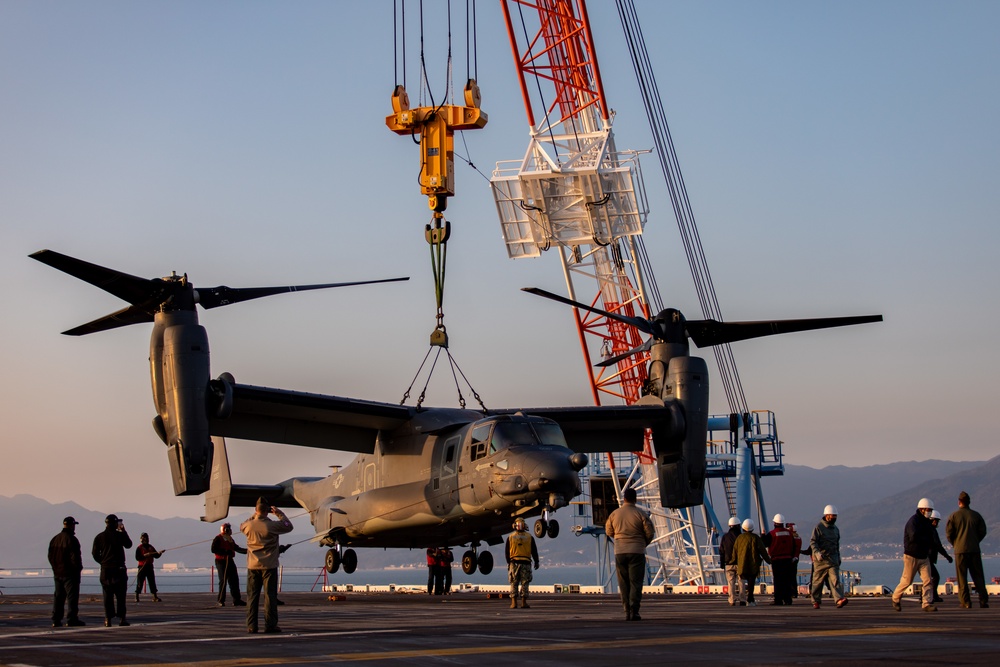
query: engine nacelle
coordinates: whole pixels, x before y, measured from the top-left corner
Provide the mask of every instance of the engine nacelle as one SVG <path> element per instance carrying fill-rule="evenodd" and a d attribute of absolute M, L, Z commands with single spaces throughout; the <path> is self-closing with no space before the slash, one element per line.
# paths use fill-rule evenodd
<path fill-rule="evenodd" d="M 682 437 L 662 435 L 658 439 L 656 429 L 653 434 L 653 443 L 657 461 L 661 502 L 664 507 L 679 508 L 694 506 L 703 504 L 707 464 L 706 459 L 709 389 L 707 364 L 699 357 L 681 356 L 670 360 L 665 384 L 663 390 L 663 400 L 676 399 L 683 407 L 685 427 Z"/>
<path fill-rule="evenodd" d="M 151 361 L 154 397 L 162 429 L 157 429 L 165 439 L 175 495 L 197 495 L 209 490 L 213 455 L 213 447 L 208 427 L 207 398 L 210 376 L 210 356 L 207 332 L 190 313 L 184 312 L 158 313 L 151 349 Z"/>

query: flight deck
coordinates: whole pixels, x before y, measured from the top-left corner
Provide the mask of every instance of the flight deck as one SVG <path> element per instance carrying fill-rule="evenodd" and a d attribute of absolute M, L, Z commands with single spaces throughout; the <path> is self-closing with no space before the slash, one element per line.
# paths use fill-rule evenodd
<path fill-rule="evenodd" d="M 543 665 L 789 665 L 794 664 L 883 665 L 890 661 L 942 665 L 992 665 L 1000 653 L 1000 608 L 962 609 L 951 595 L 935 614 L 922 612 L 917 598 L 904 598 L 902 612 L 896 613 L 886 597 L 854 598 L 841 610 L 828 601 L 818 610 L 801 597 L 791 606 L 770 606 L 770 596 L 762 596 L 757 607 L 730 607 L 723 596 L 654 595 L 644 597 L 640 622 L 625 622 L 616 594 L 541 594 L 530 597 L 530 609 L 509 609 L 509 600 L 471 592 L 438 597 L 409 593 L 281 593 L 280 634 L 247 634 L 244 607 L 217 607 L 211 593 L 181 593 L 165 596 L 163 603 L 128 603 L 129 627 L 104 627 L 100 596 L 81 596 L 82 628 L 50 627 L 51 596 L 19 596 L 0 597 L 0 665 L 194 665 L 198 666 L 355 664 L 470 665 L 520 664 Z"/>

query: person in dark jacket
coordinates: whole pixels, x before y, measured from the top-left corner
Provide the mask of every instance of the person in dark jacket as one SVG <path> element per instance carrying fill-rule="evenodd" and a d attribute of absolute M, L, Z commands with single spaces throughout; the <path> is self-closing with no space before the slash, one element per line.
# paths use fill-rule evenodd
<path fill-rule="evenodd" d="M 109 514 L 105 520 L 107 528 L 96 536 L 93 543 L 92 554 L 94 560 L 100 564 L 100 581 L 102 586 L 105 615 L 105 626 L 110 627 L 113 618 L 118 617 L 120 626 L 129 626 L 126 616 L 127 574 L 125 549 L 130 549 L 133 544 L 125 529 L 124 524 L 115 514 Z"/>
<path fill-rule="evenodd" d="M 921 498 L 918 503 L 916 512 L 908 521 L 904 529 L 903 548 L 903 571 L 900 581 L 892 595 L 892 606 L 897 612 L 902 610 L 900 601 L 905 590 L 912 582 L 916 573 L 920 572 L 922 588 L 922 607 L 924 611 L 931 612 L 937 611 L 937 607 L 933 604 L 934 591 L 932 585 L 929 555 L 934 546 L 933 528 L 930 518 L 933 508 L 933 502 L 927 498 Z"/>
<path fill-rule="evenodd" d="M 963 608 L 971 608 L 971 598 L 967 581 L 970 574 L 977 591 L 981 608 L 988 608 L 988 593 L 986 588 L 981 555 L 980 544 L 987 534 L 986 524 L 982 516 L 970 508 L 971 500 L 969 494 L 964 491 L 959 494 L 959 509 L 950 515 L 946 525 L 946 537 L 953 546 L 958 584 L 958 594 L 960 603 Z"/>
<path fill-rule="evenodd" d="M 81 546 L 75 534 L 76 521 L 71 515 L 63 519 L 63 530 L 49 541 L 48 560 L 52 568 L 55 585 L 54 601 L 52 615 L 52 627 L 61 627 L 64 613 L 64 607 L 68 607 L 67 626 L 85 626 L 84 622 L 79 619 L 78 612 L 79 593 L 82 569 L 82 561 Z"/>
<path fill-rule="evenodd" d="M 728 600 L 730 606 L 735 606 L 739 596 L 739 580 L 736 565 L 729 565 L 729 561 L 732 559 L 734 543 L 742 531 L 739 519 L 734 516 L 728 520 L 729 530 L 721 539 L 719 547 L 720 564 L 725 570 L 727 582 Z"/>
<path fill-rule="evenodd" d="M 936 566 L 937 559 L 939 554 L 943 556 L 950 563 L 954 561 L 945 549 L 938 533 L 938 527 L 941 518 L 941 514 L 937 510 L 933 510 L 930 517 L 931 523 L 934 529 L 933 533 L 934 545 L 929 555 L 933 590 L 933 603 L 943 602 L 943 599 L 938 596 L 938 589 L 940 576 Z"/>
<path fill-rule="evenodd" d="M 143 584 L 147 582 L 154 602 L 160 602 L 161 600 L 158 595 L 154 569 L 154 560 L 159 558 L 163 553 L 149 544 L 149 538 L 147 533 L 141 533 L 140 538 L 140 544 L 136 549 L 135 554 L 138 566 L 135 594 L 135 602 L 140 602 L 140 594 L 143 589 Z"/>
<path fill-rule="evenodd" d="M 217 603 L 220 608 L 225 606 L 227 583 L 231 594 L 233 606 L 245 606 L 246 604 L 241 597 L 239 578 L 235 558 L 236 553 L 247 554 L 247 549 L 239 546 L 232 537 L 231 523 L 223 523 L 220 529 L 220 533 L 213 539 L 211 550 L 215 557 L 215 562 L 218 575 L 218 594 Z"/>

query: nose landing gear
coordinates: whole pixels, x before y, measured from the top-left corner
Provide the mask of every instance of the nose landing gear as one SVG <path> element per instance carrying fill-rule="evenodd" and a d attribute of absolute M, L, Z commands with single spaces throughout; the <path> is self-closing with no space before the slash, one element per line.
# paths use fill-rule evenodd
<path fill-rule="evenodd" d="M 547 536 L 550 538 L 555 538 L 558 536 L 560 529 L 558 522 L 554 519 L 548 519 L 549 511 L 545 510 L 542 517 L 536 521 L 533 527 L 534 534 L 538 539 Z"/>

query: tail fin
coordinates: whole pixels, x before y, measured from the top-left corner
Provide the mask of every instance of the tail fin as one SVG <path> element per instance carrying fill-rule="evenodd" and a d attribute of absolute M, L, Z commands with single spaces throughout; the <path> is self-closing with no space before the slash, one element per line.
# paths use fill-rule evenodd
<path fill-rule="evenodd" d="M 205 514 L 201 519 L 206 522 L 215 522 L 227 517 L 229 512 L 232 483 L 225 441 L 222 436 L 213 436 L 214 455 L 209 488 L 205 495 Z"/>
<path fill-rule="evenodd" d="M 209 490 L 205 494 L 205 515 L 200 518 L 205 522 L 214 522 L 227 518 L 231 504 L 240 507 L 254 507 L 258 498 L 263 497 L 276 506 L 283 507 L 300 507 L 291 493 L 291 482 L 280 485 L 262 485 L 232 484 L 225 439 L 220 436 L 212 436 L 214 451 Z"/>

